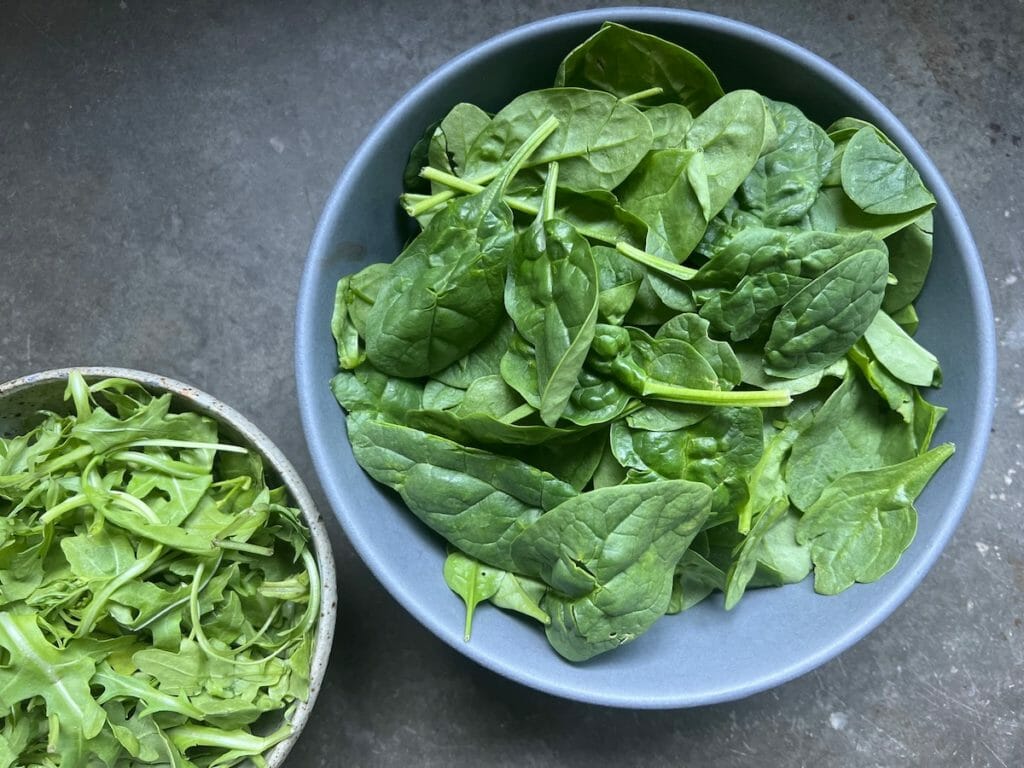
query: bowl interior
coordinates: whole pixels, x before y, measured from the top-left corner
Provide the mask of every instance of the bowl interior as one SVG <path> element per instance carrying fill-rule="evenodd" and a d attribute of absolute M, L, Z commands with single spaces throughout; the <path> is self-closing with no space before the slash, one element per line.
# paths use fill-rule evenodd
<path fill-rule="evenodd" d="M 272 484 L 283 484 L 287 489 L 293 504 L 299 508 L 308 527 L 322 582 L 322 601 L 311 663 L 309 699 L 297 705 L 292 718 L 293 732 L 289 738 L 276 745 L 265 757 L 271 767 L 280 766 L 302 731 L 318 694 L 332 644 L 336 607 L 335 567 L 326 528 L 306 488 L 289 462 L 266 436 L 243 416 L 211 396 L 183 383 L 142 371 L 114 368 L 78 368 L 89 382 L 110 377 L 134 379 L 155 394 L 171 392 L 173 411 L 196 411 L 217 420 L 222 437 L 229 441 L 255 451 L 262 456 L 268 480 Z M 0 436 L 9 437 L 26 432 L 43 420 L 40 410 L 63 414 L 71 412 L 73 406 L 64 400 L 68 368 L 34 374 L 0 385 Z M 256 723 L 256 730 L 268 733 L 280 726 L 282 720 L 278 717 Z"/>
<path fill-rule="evenodd" d="M 738 698 L 778 684 L 820 665 L 876 627 L 914 588 L 937 557 L 966 505 L 985 449 L 994 393 L 994 338 L 991 311 L 980 262 L 961 213 L 937 170 L 905 128 L 867 91 L 825 61 L 780 38 L 748 26 L 704 14 L 660 9 L 613 9 L 570 14 L 512 30 L 452 60 L 405 96 L 382 120 L 350 162 L 326 206 L 310 250 L 298 308 L 296 364 L 300 402 L 307 439 L 326 494 L 354 546 L 387 589 L 430 630 L 474 660 L 517 681 L 551 693 L 593 703 L 633 707 L 691 706 Z M 919 534 L 897 568 L 876 584 L 858 585 L 835 598 L 815 595 L 810 580 L 785 588 L 750 591 L 736 609 L 726 613 L 718 596 L 679 616 L 665 618 L 636 642 L 579 666 L 568 663 L 552 652 L 539 628 L 485 605 L 478 609 L 471 643 L 462 642 L 463 607 L 441 578 L 444 544 L 408 513 L 395 495 L 375 484 L 356 466 L 344 434 L 344 418 L 327 385 L 337 368 L 330 323 L 336 279 L 374 261 L 392 261 L 413 229 L 396 204 L 408 151 L 427 125 L 439 119 L 458 101 L 469 101 L 494 111 L 526 89 L 549 86 L 560 59 L 608 18 L 680 43 L 702 56 L 719 76 L 726 90 L 745 87 L 794 103 L 822 125 L 847 114 L 871 120 L 901 146 L 937 197 L 932 274 L 917 307 L 923 322 L 918 339 L 940 356 L 947 384 L 928 399 L 951 408 L 935 439 L 956 442 L 957 452 L 919 498 Z M 956 323 L 941 322 L 943 308 L 958 307 Z"/>

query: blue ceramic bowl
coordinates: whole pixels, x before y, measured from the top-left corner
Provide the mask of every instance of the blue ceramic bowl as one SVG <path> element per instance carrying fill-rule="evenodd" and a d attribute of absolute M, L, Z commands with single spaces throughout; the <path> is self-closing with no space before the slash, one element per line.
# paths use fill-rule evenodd
<path fill-rule="evenodd" d="M 416 86 L 387 113 L 350 161 L 326 205 L 309 252 L 298 307 L 296 366 L 300 407 L 309 447 L 326 495 L 356 550 L 391 594 L 436 635 L 473 660 L 516 681 L 553 694 L 587 702 L 635 708 L 686 707 L 736 699 L 778 685 L 825 663 L 874 629 L 904 601 L 939 556 L 967 504 L 981 464 L 992 417 L 995 383 L 995 352 L 993 318 L 981 263 L 962 213 L 938 170 L 906 128 L 870 93 L 825 60 L 781 38 L 747 25 L 705 14 L 677 10 L 620 8 L 581 12 L 552 18 L 504 33 L 455 58 Z M 393 260 L 411 230 L 396 203 L 408 151 L 427 125 L 441 118 L 456 102 L 467 101 L 495 111 L 524 90 L 548 86 L 563 55 L 611 19 L 672 40 L 704 57 L 727 89 L 753 88 L 769 96 L 794 103 L 822 125 L 847 114 L 873 121 L 904 150 L 936 197 L 933 271 L 918 306 L 922 322 L 919 338 L 943 362 L 946 385 L 930 398 L 950 409 L 935 439 L 956 442 L 957 452 L 920 497 L 918 536 L 895 570 L 874 584 L 858 585 L 835 598 L 815 595 L 810 579 L 796 586 L 750 591 L 732 612 L 723 611 L 720 595 L 679 616 L 665 618 L 634 643 L 581 665 L 568 664 L 550 649 L 540 628 L 484 605 L 477 611 L 471 643 L 462 641 L 463 605 L 442 581 L 443 544 L 387 491 L 373 482 L 356 466 L 346 438 L 343 414 L 327 386 L 337 367 L 330 323 L 336 280 L 370 262 Z M 957 323 L 942 322 L 950 307 L 956 307 Z"/>

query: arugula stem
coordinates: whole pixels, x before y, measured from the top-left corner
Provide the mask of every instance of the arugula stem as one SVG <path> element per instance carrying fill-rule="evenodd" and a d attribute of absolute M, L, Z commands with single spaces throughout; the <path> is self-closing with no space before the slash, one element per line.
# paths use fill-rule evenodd
<path fill-rule="evenodd" d="M 81 492 L 72 496 L 48 510 L 38 520 L 44 524 L 49 524 L 54 522 L 64 514 L 80 507 L 87 505 L 89 501 L 86 495 Z"/>
<path fill-rule="evenodd" d="M 40 478 L 51 475 L 64 468 L 75 464 L 82 460 L 90 457 L 93 453 L 92 447 L 88 445 L 83 445 L 55 458 L 47 461 L 37 466 L 33 474 L 33 478 Z"/>
<path fill-rule="evenodd" d="M 107 458 L 156 470 L 173 477 L 185 479 L 208 474 L 207 468 L 169 459 L 164 459 L 137 451 L 129 451 L 125 450 L 112 454 Z"/>
<path fill-rule="evenodd" d="M 697 274 L 697 270 L 666 260 L 635 247 L 624 241 L 617 241 L 616 248 L 619 252 L 628 258 L 661 273 L 682 281 L 689 281 Z"/>
<path fill-rule="evenodd" d="M 269 557 L 274 553 L 272 548 L 257 545 L 244 542 L 233 541 L 228 539 L 221 539 L 213 538 L 214 545 L 222 549 L 239 551 Z"/>
<path fill-rule="evenodd" d="M 642 396 L 671 402 L 713 406 L 740 406 L 770 408 L 788 405 L 792 400 L 790 393 L 783 390 L 743 390 L 735 391 L 703 390 L 678 386 L 650 379 L 645 379 L 642 390 Z"/>
<path fill-rule="evenodd" d="M 191 449 L 206 449 L 232 453 L 244 454 L 250 452 L 246 448 L 229 444 L 167 439 L 142 439 L 127 444 L 125 448 L 142 447 L 161 447 Z"/>
<path fill-rule="evenodd" d="M 106 583 L 103 588 L 96 592 L 84 612 L 75 634 L 76 637 L 82 637 L 92 631 L 99 617 L 100 612 L 104 609 L 111 596 L 122 586 L 145 573 L 156 561 L 163 552 L 163 545 L 155 544 L 150 552 L 145 556 L 138 559 L 134 565 Z"/>
<path fill-rule="evenodd" d="M 630 104 L 651 97 L 663 94 L 663 88 L 659 87 L 652 87 L 647 89 L 628 95 L 619 99 L 620 103 L 626 103 Z"/>
<path fill-rule="evenodd" d="M 291 732 L 290 726 L 286 725 L 268 736 L 262 737 L 253 735 L 240 730 L 230 731 L 214 727 L 195 725 L 182 725 L 168 729 L 167 734 L 180 750 L 195 746 L 220 747 L 253 755 L 260 755 L 287 737 Z"/>
<path fill-rule="evenodd" d="M 89 388 L 83 376 L 77 371 L 71 371 L 68 376 L 68 381 L 64 396 L 66 401 L 70 397 L 73 401 L 78 419 L 84 419 L 91 415 L 92 411 Z"/>

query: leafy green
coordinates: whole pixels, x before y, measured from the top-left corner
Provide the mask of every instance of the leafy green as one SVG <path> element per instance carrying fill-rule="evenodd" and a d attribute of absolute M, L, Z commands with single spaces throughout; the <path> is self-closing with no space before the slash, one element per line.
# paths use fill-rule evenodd
<path fill-rule="evenodd" d="M 909 546 L 916 529 L 917 514 L 913 502 L 931 477 L 953 453 L 952 444 L 944 444 L 924 454 L 899 464 L 844 475 L 825 488 L 817 502 L 808 509 L 798 528 L 798 541 L 812 543 L 811 555 L 815 565 L 815 589 L 824 594 L 835 594 L 846 589 L 856 581 L 864 583 L 877 580 L 894 567 L 903 551 Z"/>
<path fill-rule="evenodd" d="M 28 433 L 0 441 L 0 765 L 120 766 L 125 765 L 231 766 L 254 761 L 291 731 L 288 721 L 296 703 L 309 695 L 310 650 L 319 610 L 319 576 L 298 511 L 287 506 L 283 489 L 268 485 L 260 457 L 221 439 L 215 421 L 195 413 L 173 411 L 170 395 L 153 396 L 136 383 L 111 378 L 88 384 L 79 373 L 70 373 L 66 398 L 74 403 L 71 414 L 45 413 Z M 285 721 L 273 735 L 256 736 L 273 718 Z"/>
<path fill-rule="evenodd" d="M 423 230 L 391 264 L 374 264 L 339 281 L 332 327 L 341 368 L 330 385 L 345 412 L 355 460 L 376 480 L 396 490 L 412 513 L 448 543 L 445 580 L 466 602 L 466 635 L 476 606 L 483 600 L 541 622 L 554 650 L 578 662 L 635 640 L 664 614 L 680 614 L 718 590 L 735 611 L 747 590 L 802 581 L 813 571 L 820 592 L 882 575 L 911 540 L 912 501 L 946 449 L 928 452 L 946 408 L 926 401 L 919 388 L 941 385 L 939 362 L 912 337 L 920 321 L 914 307 L 930 268 L 933 197 L 898 147 L 868 122 L 842 117 L 823 129 L 796 107 L 744 89 L 724 93 L 714 73 L 693 53 L 652 35 L 608 22 L 565 56 L 550 87 L 521 94 L 492 115 L 473 105 L 458 104 L 411 149 L 400 204 Z M 106 513 L 158 547 L 175 538 L 169 528 L 203 492 L 201 480 L 175 475 L 179 501 L 167 506 L 152 498 L 154 518 L 111 504 Z M 0 589 L 22 595 L 41 587 L 40 541 L 0 556 Z M 137 595 L 116 609 L 160 625 Z M 126 717 L 123 728 L 154 754 L 161 745 Z M 7 461 L 31 472 L 34 460 L 21 445 Z M 211 547 L 215 530 L 200 528 L 189 552 Z M 159 631 L 160 652 L 179 653 L 173 632 Z M 66 505 L 117 479 L 99 475 Z M 171 591 L 155 603 L 172 616 L 181 597 Z M 122 560 L 129 571 L 153 551 L 145 548 Z M 80 572 L 94 567 L 68 544 Z M 146 472 L 126 460 L 109 471 Z"/>
<path fill-rule="evenodd" d="M 689 51 L 653 35 L 647 34 L 607 21 L 600 30 L 567 55 L 556 72 L 555 85 L 602 89 L 622 98 L 652 87 L 662 90 L 650 103 L 679 103 L 692 113 L 699 114 L 722 96 L 723 92 L 716 77 L 703 61 Z"/>

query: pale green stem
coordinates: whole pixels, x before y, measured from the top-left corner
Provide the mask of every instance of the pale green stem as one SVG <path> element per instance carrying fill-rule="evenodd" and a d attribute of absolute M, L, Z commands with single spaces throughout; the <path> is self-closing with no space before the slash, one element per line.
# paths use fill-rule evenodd
<path fill-rule="evenodd" d="M 619 101 L 622 103 L 634 103 L 650 97 L 661 95 L 664 90 L 660 87 L 654 87 L 637 92 L 621 98 Z"/>
<path fill-rule="evenodd" d="M 792 400 L 790 393 L 783 390 L 743 390 L 737 391 L 705 390 L 678 386 L 649 379 L 644 382 L 642 396 L 671 402 L 712 406 L 741 406 L 771 408 L 788 405 Z"/>
<path fill-rule="evenodd" d="M 689 281 L 697 274 L 697 270 L 684 266 L 650 254 L 623 241 L 619 241 L 616 245 L 616 249 L 626 257 L 636 262 L 681 281 Z"/>
<path fill-rule="evenodd" d="M 549 164 L 548 176 L 545 182 L 542 205 L 543 215 L 544 222 L 550 221 L 554 216 L 555 210 L 555 199 L 559 168 L 557 161 Z"/>

